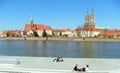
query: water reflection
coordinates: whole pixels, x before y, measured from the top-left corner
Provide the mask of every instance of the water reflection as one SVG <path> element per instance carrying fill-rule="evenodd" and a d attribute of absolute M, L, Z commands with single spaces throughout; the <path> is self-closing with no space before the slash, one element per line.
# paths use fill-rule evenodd
<path fill-rule="evenodd" d="M 72 42 L 68 41 L 70 42 L 64 41 L 26 41 L 28 40 L 24 41 L 10 40 L 0 40 L 0 55 L 15 56 L 26 56 L 43 57 L 56 57 L 60 56 L 65 57 L 71 57 L 76 58 L 74 57 L 85 58 L 120 58 L 119 51 L 120 53 L 119 44 L 120 46 L 120 42 Z"/>
<path fill-rule="evenodd" d="M 94 45 L 96 45 L 92 42 L 85 42 L 83 43 L 84 49 L 84 57 L 87 58 L 92 58 L 94 54 L 95 50 L 94 52 Z"/>

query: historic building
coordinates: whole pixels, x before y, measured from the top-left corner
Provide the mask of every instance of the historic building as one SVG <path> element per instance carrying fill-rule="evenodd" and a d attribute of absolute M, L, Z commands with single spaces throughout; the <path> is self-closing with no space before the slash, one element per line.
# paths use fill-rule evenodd
<path fill-rule="evenodd" d="M 54 29 L 53 31 L 54 35 L 59 37 L 60 36 L 65 37 L 63 36 L 70 37 L 75 37 L 74 30 L 72 30 L 69 28 L 65 29 L 55 29 L 57 30 Z"/>
<path fill-rule="evenodd" d="M 31 18 L 30 23 L 31 24 L 25 24 L 25 29 L 23 30 L 28 31 L 32 31 L 37 30 L 36 24 L 33 23 L 33 18 Z"/>
<path fill-rule="evenodd" d="M 92 11 L 90 15 L 87 9 L 87 15 L 86 13 L 85 20 L 84 27 L 81 28 L 79 27 L 76 29 L 77 37 L 93 37 L 97 36 L 100 32 L 95 28 L 95 18 L 93 8 L 92 6 Z"/>
<path fill-rule="evenodd" d="M 35 24 L 33 23 L 33 19 L 31 19 L 30 22 L 30 24 L 25 24 L 25 29 L 24 30 L 27 34 L 28 35 L 35 35 L 35 33 L 39 34 L 37 35 L 41 37 L 44 30 L 47 34 L 48 35 L 52 35 L 52 28 L 49 26 L 48 26 L 41 24 Z"/>
<path fill-rule="evenodd" d="M 95 28 L 95 18 L 93 8 L 92 6 L 92 13 L 90 15 L 87 9 L 87 15 L 86 13 L 85 19 L 84 28 L 86 28 L 90 30 Z"/>

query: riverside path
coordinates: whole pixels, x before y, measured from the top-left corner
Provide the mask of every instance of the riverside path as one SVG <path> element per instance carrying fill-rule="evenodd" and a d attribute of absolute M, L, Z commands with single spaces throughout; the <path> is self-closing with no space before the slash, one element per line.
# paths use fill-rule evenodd
<path fill-rule="evenodd" d="M 76 63 L 77 65 L 78 63 L 78 67 L 81 68 L 86 67 L 86 65 L 89 65 L 89 69 L 85 72 L 84 73 L 120 73 L 120 59 L 111 59 L 95 58 L 63 58 L 64 61 L 62 62 L 54 62 L 52 61 L 56 58 L 54 57 L 30 57 L 14 56 L 0 56 L 0 73 L 81 73 L 83 72 L 77 72 L 73 71 L 73 69 Z"/>

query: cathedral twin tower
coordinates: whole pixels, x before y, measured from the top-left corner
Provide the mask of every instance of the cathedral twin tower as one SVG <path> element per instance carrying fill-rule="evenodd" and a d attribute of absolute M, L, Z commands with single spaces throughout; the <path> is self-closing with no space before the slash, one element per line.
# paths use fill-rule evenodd
<path fill-rule="evenodd" d="M 93 8 L 92 6 L 92 12 L 91 10 L 92 13 L 90 15 L 87 9 L 87 15 L 86 13 L 85 19 L 84 28 L 89 29 L 90 30 L 95 29 L 95 18 Z M 30 24 L 31 22 L 31 30 L 34 26 L 33 25 L 33 20 L 32 18 Z"/>
<path fill-rule="evenodd" d="M 92 13 L 90 15 L 87 9 L 87 16 L 86 14 L 85 19 L 84 28 L 93 29 L 95 28 L 95 21 L 94 17 L 93 6 L 92 9 Z"/>

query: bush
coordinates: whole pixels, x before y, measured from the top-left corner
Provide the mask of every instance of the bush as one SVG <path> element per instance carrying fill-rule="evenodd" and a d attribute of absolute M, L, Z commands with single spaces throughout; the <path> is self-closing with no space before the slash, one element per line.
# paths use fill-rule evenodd
<path fill-rule="evenodd" d="M 47 37 L 54 37 L 52 35 L 48 34 Z"/>
<path fill-rule="evenodd" d="M 42 37 L 47 37 L 47 34 L 45 30 L 43 30 Z"/>
<path fill-rule="evenodd" d="M 34 36 L 37 37 L 38 37 L 38 33 L 36 32 L 34 32 Z"/>
<path fill-rule="evenodd" d="M 64 34 L 63 37 L 68 37 L 68 35 L 66 34 Z"/>

